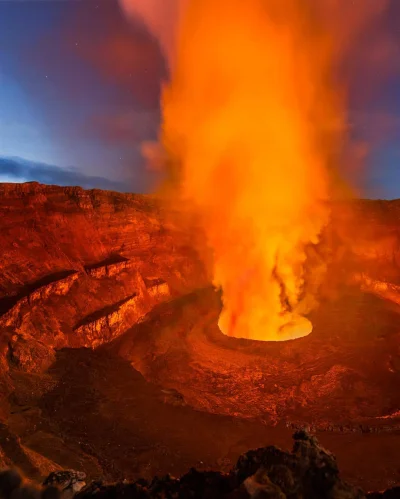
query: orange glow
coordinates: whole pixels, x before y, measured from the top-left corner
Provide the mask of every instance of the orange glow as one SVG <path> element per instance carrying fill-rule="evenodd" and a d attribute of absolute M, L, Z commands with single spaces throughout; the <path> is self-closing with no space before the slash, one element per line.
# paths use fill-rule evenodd
<path fill-rule="evenodd" d="M 318 28 L 301 0 L 192 0 L 182 23 L 172 80 L 163 95 L 163 142 L 172 160 L 179 165 L 181 202 L 198 215 L 213 255 L 213 283 L 223 289 L 223 310 L 219 322 L 221 330 L 227 335 L 263 340 L 285 340 L 310 334 L 313 326 L 305 316 L 315 305 L 319 278 L 314 275 L 311 283 L 305 282 L 305 272 L 312 263 L 307 260 L 307 248 L 318 243 L 321 232 L 330 217 L 327 203 L 332 197 L 333 178 L 331 164 L 343 129 L 344 117 L 341 94 L 330 81 L 332 61 L 329 40 Z"/>
<path fill-rule="evenodd" d="M 339 57 L 338 48 L 332 46 L 326 28 L 321 27 L 303 0 L 171 0 L 172 19 L 155 8 L 155 0 L 121 0 L 126 12 L 140 16 L 159 39 L 171 67 L 171 80 L 164 90 L 162 98 L 163 118 L 161 140 L 169 159 L 173 203 L 178 206 L 185 220 L 195 220 L 200 223 L 194 239 L 204 233 L 208 245 L 200 248 L 215 285 L 223 290 L 223 310 L 219 322 L 221 330 L 228 335 L 265 340 L 283 340 L 308 335 L 313 328 L 306 316 L 318 303 L 318 290 L 326 265 L 313 247 L 318 244 L 322 231 L 329 219 L 329 203 L 334 197 L 338 182 L 333 168 L 342 139 L 345 121 L 343 92 L 332 80 L 333 65 Z M 172 36 L 171 27 L 179 27 Z"/>

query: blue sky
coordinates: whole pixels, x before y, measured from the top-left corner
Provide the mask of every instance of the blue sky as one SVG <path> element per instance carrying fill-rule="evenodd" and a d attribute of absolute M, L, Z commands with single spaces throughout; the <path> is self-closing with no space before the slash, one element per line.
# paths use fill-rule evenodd
<path fill-rule="evenodd" d="M 115 0 L 37 0 L 2 0 L 0 5 L 0 180 L 31 180 L 80 183 L 88 187 L 116 188 L 122 190 L 145 191 L 151 188 L 153 177 L 145 168 L 141 152 L 141 142 L 156 139 L 159 120 L 159 97 L 161 81 L 166 77 L 165 65 L 157 43 L 139 23 L 134 27 L 126 21 Z M 379 29 L 380 37 L 384 34 L 385 45 L 379 38 L 378 45 L 391 48 L 385 65 L 393 67 L 387 79 L 376 81 L 377 67 L 357 51 L 346 61 L 351 74 L 350 87 L 351 119 L 356 137 L 367 143 L 369 152 L 365 161 L 361 184 L 365 187 L 364 194 L 373 197 L 400 198 L 400 81 L 396 56 L 400 61 L 400 1 L 390 0 L 392 6 Z M 372 88 L 371 95 L 365 97 L 365 88 Z M 368 48 L 367 55 L 373 51 Z"/>
<path fill-rule="evenodd" d="M 11 158 L 14 166 L 20 157 L 29 181 L 35 176 L 35 161 L 40 171 L 44 163 L 55 168 L 54 180 L 65 178 L 58 168 L 89 176 L 99 188 L 110 186 L 109 180 L 128 189 L 142 191 L 150 188 L 152 177 L 145 169 L 141 153 L 141 141 L 155 140 L 159 118 L 159 85 L 165 73 L 164 64 L 157 44 L 140 25 L 136 29 L 128 24 L 114 1 L 14 1 L 3 0 L 0 4 L 0 157 Z M 130 49 L 150 56 L 148 61 L 136 57 L 126 57 L 124 52 Z M 102 61 L 103 48 L 114 43 L 118 47 Z M 0 181 L 12 180 L 12 174 L 4 172 L 4 160 Z M 83 180 L 78 174 L 76 180 Z M 118 42 L 122 48 L 119 53 Z"/>

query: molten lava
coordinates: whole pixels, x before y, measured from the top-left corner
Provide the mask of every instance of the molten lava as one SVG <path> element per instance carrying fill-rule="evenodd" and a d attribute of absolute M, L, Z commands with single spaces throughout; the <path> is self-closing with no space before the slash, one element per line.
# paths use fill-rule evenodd
<path fill-rule="evenodd" d="M 342 93 L 332 81 L 333 51 L 329 38 L 303 0 L 189 0 L 181 0 L 181 17 L 171 72 L 171 80 L 164 90 L 162 100 L 163 115 L 162 142 L 172 164 L 175 200 L 198 219 L 212 255 L 211 272 L 214 284 L 223 290 L 223 309 L 219 323 L 221 330 L 228 335 L 263 340 L 283 340 L 304 336 L 311 332 L 313 326 L 305 316 L 316 306 L 319 282 L 325 267 L 315 256 L 321 233 L 329 218 L 328 204 L 334 195 L 335 179 L 333 167 L 345 120 Z M 124 4 L 139 4 L 133 0 L 124 0 Z"/>

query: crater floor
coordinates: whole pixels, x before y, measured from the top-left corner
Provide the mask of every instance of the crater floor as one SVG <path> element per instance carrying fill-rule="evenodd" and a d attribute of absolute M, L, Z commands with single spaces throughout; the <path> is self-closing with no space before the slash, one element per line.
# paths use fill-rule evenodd
<path fill-rule="evenodd" d="M 286 342 L 263 342 L 227 337 L 218 330 L 217 321 L 220 308 L 218 297 L 212 289 L 205 289 L 174 302 L 159 305 L 147 316 L 147 320 L 137 325 L 109 345 L 110 349 L 127 360 L 150 381 L 179 391 L 190 406 L 209 412 L 265 421 L 269 424 L 304 422 L 322 428 L 335 425 L 345 431 L 347 426 L 361 424 L 379 426 L 383 418 L 396 412 L 400 406 L 400 333 L 398 327 L 400 307 L 377 297 L 349 288 L 337 299 L 324 303 L 312 318 L 315 328 L 309 336 Z"/>

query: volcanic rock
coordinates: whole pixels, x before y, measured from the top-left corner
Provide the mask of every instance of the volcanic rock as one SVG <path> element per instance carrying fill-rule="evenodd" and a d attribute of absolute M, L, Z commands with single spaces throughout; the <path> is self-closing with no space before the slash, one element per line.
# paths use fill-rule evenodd
<path fill-rule="evenodd" d="M 62 497 L 74 497 L 78 499 L 117 499 L 126 497 L 137 498 L 190 498 L 205 499 L 228 498 L 232 499 L 261 498 L 279 499 L 292 498 L 322 499 L 344 498 L 348 499 L 379 498 L 397 498 L 398 489 L 393 489 L 380 493 L 371 493 L 367 495 L 360 489 L 352 486 L 341 479 L 335 457 L 319 445 L 315 437 L 311 437 L 303 430 L 294 435 L 295 443 L 291 454 L 273 446 L 250 451 L 240 457 L 235 467 L 227 473 L 191 470 L 179 479 L 170 476 L 156 477 L 151 480 L 141 479 L 131 482 L 125 481 L 110 485 L 94 482 L 84 487 L 85 473 L 71 471 L 61 471 L 50 475 L 42 484 L 46 487 L 51 486 L 61 491 Z M 12 471 L 6 471 L 0 474 L 0 490 L 4 499 L 15 497 L 39 497 L 38 489 L 27 489 L 18 474 Z M 51 489 L 44 489 L 41 498 L 46 499 L 50 496 Z"/>
<path fill-rule="evenodd" d="M 70 499 L 82 489 L 86 485 L 85 480 L 87 475 L 83 472 L 79 472 L 74 470 L 65 470 L 51 473 L 46 479 L 43 483 L 43 486 L 48 487 L 50 486 L 59 489 L 61 493 L 61 497 L 64 499 Z"/>
<path fill-rule="evenodd" d="M 77 188 L 65 188 L 28 183 L 26 184 L 0 184 L 1 247 L 0 262 L 0 384 L 5 382 L 5 374 L 8 368 L 4 364 L 7 355 L 13 366 L 28 372 L 42 372 L 54 361 L 54 350 L 67 346 L 97 346 L 122 333 L 149 311 L 155 304 L 199 285 L 204 281 L 203 271 L 184 234 L 170 226 L 167 215 L 155 198 L 149 196 L 129 195 Z"/>
<path fill-rule="evenodd" d="M 47 369 L 54 362 L 55 358 L 54 350 L 50 348 L 30 335 L 23 335 L 15 334 L 9 343 L 9 360 L 11 364 L 24 371 L 32 373 L 37 372 L 41 372 Z"/>
<path fill-rule="evenodd" d="M 112 255 L 107 259 L 97 263 L 90 265 L 85 266 L 86 272 L 93 277 L 99 278 L 106 277 L 110 277 L 115 276 L 127 270 L 135 265 L 135 262 L 116 254 L 117 255 Z"/>

